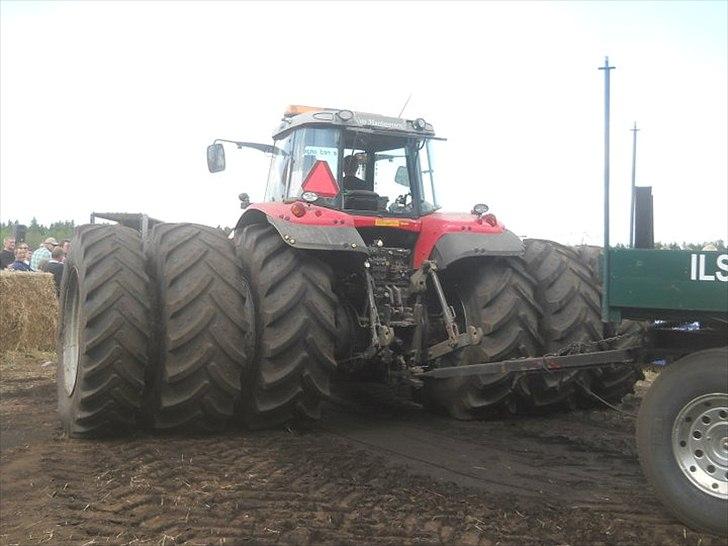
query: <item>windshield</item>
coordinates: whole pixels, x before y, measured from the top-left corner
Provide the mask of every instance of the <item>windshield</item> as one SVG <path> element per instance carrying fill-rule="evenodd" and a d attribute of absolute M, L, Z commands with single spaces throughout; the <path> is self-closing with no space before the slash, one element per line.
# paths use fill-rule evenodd
<path fill-rule="evenodd" d="M 325 161 L 335 179 L 335 196 L 318 198 L 316 204 L 367 214 L 406 216 L 415 216 L 432 212 L 438 208 L 435 191 L 436 172 L 434 158 L 438 141 L 413 135 L 394 135 L 390 133 L 322 127 L 304 127 L 277 141 L 277 147 L 290 153 L 290 157 L 274 156 L 269 181 L 269 200 L 297 199 L 305 192 L 303 187 L 315 164 Z"/>
<path fill-rule="evenodd" d="M 437 207 L 434 189 L 433 140 L 414 137 L 362 131 L 345 131 L 343 135 L 342 170 L 340 181 L 343 210 L 365 211 L 410 216 L 434 211 Z"/>

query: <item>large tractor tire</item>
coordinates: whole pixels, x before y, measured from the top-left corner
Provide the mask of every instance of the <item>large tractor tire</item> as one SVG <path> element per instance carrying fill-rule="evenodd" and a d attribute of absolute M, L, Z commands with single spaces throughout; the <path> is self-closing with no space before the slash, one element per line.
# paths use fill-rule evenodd
<path fill-rule="evenodd" d="M 148 377 L 147 402 L 146 407 L 153 426 L 159 429 L 179 429 L 199 431 L 212 431 L 220 429 L 232 420 L 241 402 L 241 383 L 246 366 L 251 358 L 254 331 L 252 303 L 232 244 L 220 230 L 205 226 L 184 223 L 155 225 L 145 246 L 145 251 L 150 277 L 155 288 L 157 341 L 154 362 Z"/>
<path fill-rule="evenodd" d="M 448 290 L 460 302 L 456 307 L 456 314 L 464 316 L 464 325 L 482 328 L 483 336 L 479 345 L 469 347 L 444 360 L 443 366 L 456 366 L 537 355 L 541 349 L 538 328 L 539 309 L 533 294 L 533 283 L 518 260 L 496 259 L 476 264 L 447 277 L 446 282 Z M 466 420 L 484 418 L 496 411 L 507 410 L 515 413 L 522 405 L 524 393 L 518 388 L 521 375 L 512 373 L 441 379 L 427 379 L 419 398 L 428 409 L 438 412 L 444 412 L 457 419 Z"/>
<path fill-rule="evenodd" d="M 600 311 L 600 293 L 589 269 L 573 249 L 550 241 L 529 239 L 524 241 L 527 269 L 535 281 L 535 296 L 542 310 L 540 329 L 544 343 L 543 348 L 546 353 L 554 353 L 573 344 L 597 342 L 602 339 L 603 330 Z M 578 382 L 586 380 L 586 371 L 571 370 L 534 374 L 525 378 L 532 387 L 532 402 L 535 407 L 574 408 L 582 397 Z"/>
<path fill-rule="evenodd" d="M 610 403 L 619 403 L 625 396 L 634 392 L 634 386 L 637 381 L 644 379 L 643 371 L 633 366 L 616 364 L 589 370 L 588 374 L 581 376 L 588 382 L 590 390 L 600 398 Z M 612 338 L 621 335 L 621 339 L 610 342 L 607 348 L 614 349 L 619 349 L 632 347 L 641 343 L 647 333 L 647 322 L 626 319 L 617 324 L 603 324 L 603 338 Z M 603 247 L 591 245 L 579 245 L 574 248 L 583 263 L 588 269 L 601 298 L 602 285 Z M 590 397 L 581 399 L 586 405 L 594 405 L 599 403 L 598 398 Z"/>
<path fill-rule="evenodd" d="M 728 537 L 728 347 L 695 352 L 669 365 L 662 371 L 644 397 L 638 416 L 636 437 L 639 457 L 645 475 L 664 505 L 680 520 L 691 528 Z"/>
<path fill-rule="evenodd" d="M 309 420 L 319 418 L 321 401 L 329 397 L 330 378 L 336 366 L 334 355 L 337 331 L 335 318 L 338 301 L 332 290 L 332 275 L 329 267 L 309 253 L 291 248 L 271 225 L 262 223 L 247 225 L 237 230 L 235 238 L 236 250 L 249 284 L 256 311 L 256 345 L 255 356 L 247 374 L 243 413 L 247 425 L 252 428 L 272 427 L 294 420 Z"/>
<path fill-rule="evenodd" d="M 60 316 L 57 376 L 58 410 L 64 430 L 70 437 L 89 437 L 119 433 L 132 427 L 140 414 L 148 356 L 149 338 L 151 329 L 149 283 L 145 269 L 139 232 L 119 225 L 86 225 L 77 228 L 67 260 L 60 292 Z"/>
<path fill-rule="evenodd" d="M 581 261 L 588 269 L 595 283 L 601 287 L 602 283 L 603 263 L 603 252 L 602 247 L 593 245 L 578 245 L 573 247 Z"/>

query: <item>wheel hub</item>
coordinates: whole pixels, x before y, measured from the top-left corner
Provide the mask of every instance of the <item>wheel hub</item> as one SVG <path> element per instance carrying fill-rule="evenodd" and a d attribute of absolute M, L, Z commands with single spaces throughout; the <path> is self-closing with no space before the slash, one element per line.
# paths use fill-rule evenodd
<path fill-rule="evenodd" d="M 687 478 L 697 487 L 704 492 L 722 499 L 728 499 L 728 395 L 723 393 L 713 393 L 697 397 L 684 406 L 674 421 L 672 437 L 673 452 L 678 465 Z"/>

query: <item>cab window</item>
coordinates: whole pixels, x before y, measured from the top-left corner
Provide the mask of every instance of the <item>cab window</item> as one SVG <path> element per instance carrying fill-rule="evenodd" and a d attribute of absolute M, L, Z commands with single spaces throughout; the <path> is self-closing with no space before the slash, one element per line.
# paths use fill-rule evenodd
<path fill-rule="evenodd" d="M 291 169 L 292 134 L 274 142 L 278 151 L 272 157 L 266 189 L 265 202 L 282 201 L 285 197 Z"/>
<path fill-rule="evenodd" d="M 315 162 L 320 160 L 327 162 L 335 177 L 338 171 L 339 155 L 339 130 L 330 128 L 324 128 L 308 127 L 295 132 L 295 138 L 291 178 L 289 187 L 286 195 L 290 198 L 300 197 L 302 190 L 302 185 Z"/>

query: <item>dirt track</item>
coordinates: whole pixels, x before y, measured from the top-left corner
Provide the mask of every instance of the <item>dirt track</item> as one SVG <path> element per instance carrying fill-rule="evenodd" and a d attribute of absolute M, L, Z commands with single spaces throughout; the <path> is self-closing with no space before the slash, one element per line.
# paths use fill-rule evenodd
<path fill-rule="evenodd" d="M 0 544 L 380 544 L 681 544 L 724 545 L 726 540 L 692 532 L 665 515 L 641 476 L 633 440 L 633 419 L 610 409 L 541 418 L 463 423 L 424 414 L 419 407 L 366 393 L 367 403 L 329 405 L 322 423 L 309 430 L 251 432 L 236 429 L 214 437 L 163 436 L 140 433 L 130 438 L 101 441 L 78 441 L 61 438 L 55 415 L 54 364 L 42 365 L 51 355 L 5 356 L 1 362 L 0 399 Z M 625 402 L 625 411 L 636 412 L 637 398 Z"/>

